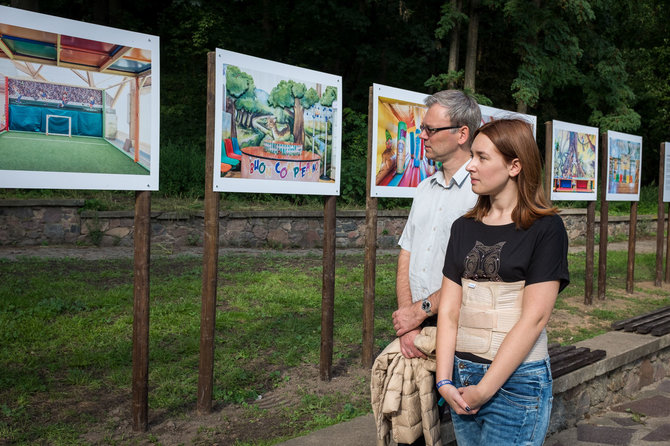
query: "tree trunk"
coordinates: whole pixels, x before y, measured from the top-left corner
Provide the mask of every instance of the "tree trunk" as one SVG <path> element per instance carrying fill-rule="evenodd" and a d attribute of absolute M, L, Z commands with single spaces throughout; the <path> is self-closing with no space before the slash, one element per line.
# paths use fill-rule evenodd
<path fill-rule="evenodd" d="M 226 97 L 226 111 L 230 113 L 231 115 L 231 138 L 237 138 L 236 119 L 236 111 L 234 107 L 234 101 L 231 97 Z"/>
<path fill-rule="evenodd" d="M 479 4 L 479 0 L 472 0 L 470 14 L 468 30 L 468 37 L 466 53 L 464 88 L 475 91 L 476 64 L 477 50 L 477 45 L 479 21 L 479 14 L 478 10 Z"/>
<path fill-rule="evenodd" d="M 458 63 L 460 43 L 460 33 L 461 25 L 459 20 L 455 25 L 451 32 L 451 36 L 448 67 L 448 72 L 454 72 L 458 70 Z M 462 0 L 451 0 L 452 8 L 460 12 L 462 8 Z M 447 87 L 451 89 L 455 88 L 455 81 L 450 81 Z"/>
<path fill-rule="evenodd" d="M 294 142 L 298 144 L 304 144 L 304 115 L 303 108 L 300 102 L 300 98 L 295 98 L 294 107 L 294 119 L 293 130 Z"/>
<path fill-rule="evenodd" d="M 39 0 L 12 0 L 11 2 L 11 6 L 17 8 L 38 12 L 39 10 Z"/>
<path fill-rule="evenodd" d="M 528 108 L 526 102 L 522 100 L 521 99 L 517 105 L 517 112 L 520 113 L 526 114 Z"/>

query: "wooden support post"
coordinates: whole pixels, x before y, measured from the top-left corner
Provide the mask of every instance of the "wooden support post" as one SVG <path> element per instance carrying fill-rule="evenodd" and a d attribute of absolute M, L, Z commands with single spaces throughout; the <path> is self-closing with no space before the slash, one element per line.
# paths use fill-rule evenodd
<path fill-rule="evenodd" d="M 666 245 L 666 253 L 665 276 L 665 281 L 666 283 L 670 282 L 670 202 L 668 205 L 667 215 L 669 216 L 668 221 L 668 229 L 666 235 L 667 244 Z"/>
<path fill-rule="evenodd" d="M 377 197 L 371 197 L 371 184 L 374 178 L 372 137 L 373 127 L 373 88 L 370 86 L 369 93 L 367 170 L 366 183 L 366 219 L 364 273 L 364 289 L 362 335 L 362 353 L 361 362 L 363 367 L 371 368 L 373 363 L 374 335 L 375 282 L 376 275 L 377 207 Z"/>
<path fill-rule="evenodd" d="M 626 289 L 627 293 L 632 294 L 634 291 L 634 274 L 635 256 L 636 234 L 637 222 L 638 202 L 634 200 L 631 204 L 629 226 L 628 255 Z"/>
<path fill-rule="evenodd" d="M 553 129 L 553 125 L 552 121 L 546 121 L 545 124 L 545 180 L 544 189 L 545 187 L 545 194 L 548 200 L 550 199 L 551 195 L 553 174 L 552 169 L 552 145 Z"/>
<path fill-rule="evenodd" d="M 661 143 L 659 153 L 660 153 L 658 190 L 657 215 L 656 254 L 656 265 L 655 286 L 659 287 L 662 285 L 663 263 L 663 245 L 665 224 L 664 219 L 664 209 L 663 194 L 665 186 L 664 170 L 665 162 L 665 143 Z"/>
<path fill-rule="evenodd" d="M 201 317 L 200 334 L 200 349 L 197 403 L 197 413 L 204 414 L 211 412 L 212 408 L 215 330 L 218 251 L 219 225 L 219 193 L 213 191 L 213 181 L 215 161 L 214 156 L 215 110 L 215 75 L 216 57 L 215 52 L 208 52 L 207 114 L 206 133 L 206 159 L 204 215 L 204 238 Z"/>
<path fill-rule="evenodd" d="M 320 377 L 322 381 L 331 381 L 332 375 L 333 335 L 334 313 L 334 292 L 335 270 L 335 237 L 336 215 L 336 196 L 326 196 L 324 206 L 324 231 L 323 254 L 323 275 L 322 298 L 321 340 L 320 363 Z"/>
<path fill-rule="evenodd" d="M 589 201 L 587 204 L 586 239 L 585 279 L 585 305 L 591 305 L 593 301 L 593 288 L 594 266 L 595 248 L 594 250 L 595 240 L 595 211 L 596 201 Z"/>
<path fill-rule="evenodd" d="M 599 252 L 598 294 L 598 299 L 602 300 L 606 298 L 607 255 L 608 237 L 608 203 L 606 199 L 607 169 L 608 158 L 607 153 L 607 134 L 602 134 L 600 139 L 601 141 L 601 159 L 600 170 L 601 186 L 599 187 L 601 203 L 600 212 L 600 229 Z"/>
<path fill-rule="evenodd" d="M 148 396 L 149 330 L 149 315 L 150 281 L 149 270 L 150 260 L 151 204 L 149 191 L 137 191 L 135 199 L 134 234 L 134 295 L 133 318 L 132 377 L 132 414 L 134 431 L 146 431 L 148 427 Z"/>

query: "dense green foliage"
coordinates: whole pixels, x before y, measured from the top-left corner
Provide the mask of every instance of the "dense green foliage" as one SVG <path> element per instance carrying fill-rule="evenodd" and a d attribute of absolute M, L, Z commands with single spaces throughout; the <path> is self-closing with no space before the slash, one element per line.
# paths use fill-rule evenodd
<path fill-rule="evenodd" d="M 464 0 L 460 12 L 447 0 L 362 0 L 346 3 L 329 0 L 236 0 L 230 1 L 186 0 L 148 1 L 112 0 L 90 2 L 82 0 L 0 0 L 0 4 L 36 9 L 44 13 L 157 35 L 161 37 L 161 194 L 200 197 L 203 191 L 206 94 L 206 53 L 220 48 L 343 76 L 342 200 L 347 204 L 364 204 L 367 143 L 366 135 L 369 87 L 374 82 L 414 91 L 431 92 L 452 82 L 461 88 L 471 2 Z M 481 0 L 478 10 L 479 22 L 475 95 L 482 101 L 499 108 L 525 111 L 538 117 L 539 124 L 553 119 L 642 135 L 644 139 L 642 181 L 646 186 L 656 182 L 660 143 L 668 138 L 666 126 L 670 111 L 668 28 L 670 21 L 669 1 L 579 0 Z M 457 71 L 448 72 L 449 47 L 453 29 L 460 23 L 460 48 Z M 319 201 L 309 197 L 290 197 L 295 204 Z M 406 201 L 385 200 L 381 207 L 403 205 Z M 243 195 L 234 199 L 263 201 L 268 198 Z M 544 126 L 538 125 L 538 141 L 544 141 Z"/>

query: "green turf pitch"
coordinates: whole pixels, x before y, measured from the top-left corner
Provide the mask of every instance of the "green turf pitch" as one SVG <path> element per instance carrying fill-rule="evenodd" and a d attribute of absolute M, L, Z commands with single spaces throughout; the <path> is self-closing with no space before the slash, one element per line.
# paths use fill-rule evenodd
<path fill-rule="evenodd" d="M 71 137 L 38 133 L 16 132 L 6 132 L 0 134 L 0 170 L 15 170 L 65 172 L 149 175 L 149 171 L 135 162 L 124 153 L 102 138 L 75 136 Z"/>

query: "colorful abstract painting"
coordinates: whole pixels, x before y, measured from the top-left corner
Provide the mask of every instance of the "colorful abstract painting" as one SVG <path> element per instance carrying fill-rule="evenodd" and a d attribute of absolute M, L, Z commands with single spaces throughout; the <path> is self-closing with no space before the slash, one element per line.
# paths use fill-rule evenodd
<path fill-rule="evenodd" d="M 373 150 L 372 165 L 373 179 L 371 187 L 371 197 L 413 197 L 415 188 L 421 181 L 435 173 L 437 164 L 425 156 L 424 141 L 419 137 L 421 123 L 427 109 L 423 102 L 427 95 L 380 85 L 373 84 Z"/>
<path fill-rule="evenodd" d="M 642 153 L 642 137 L 613 131 L 608 131 L 607 135 L 608 141 L 608 155 L 606 200 L 611 201 L 639 201 L 640 189 L 640 181 Z"/>
<path fill-rule="evenodd" d="M 572 124 L 554 120 L 552 124 L 552 169 L 551 200 L 588 201 L 595 201 L 597 197 L 598 128 Z"/>

